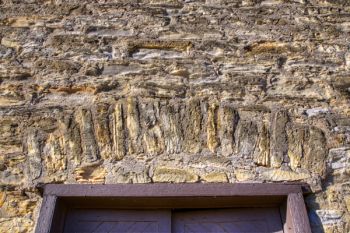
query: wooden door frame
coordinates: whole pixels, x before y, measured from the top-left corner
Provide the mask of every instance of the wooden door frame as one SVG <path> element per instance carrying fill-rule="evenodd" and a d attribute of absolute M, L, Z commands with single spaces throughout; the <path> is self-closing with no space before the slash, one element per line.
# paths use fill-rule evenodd
<path fill-rule="evenodd" d="M 309 192 L 308 186 L 304 184 L 290 183 L 237 183 L 233 184 L 223 183 L 196 183 L 192 184 L 186 183 L 177 184 L 161 183 L 154 184 L 96 184 L 92 185 L 88 184 L 47 184 L 43 186 L 43 200 L 35 232 L 42 233 L 57 232 L 57 229 L 64 224 L 64 219 L 67 208 L 81 207 L 90 208 L 108 208 L 131 209 L 169 209 L 198 208 L 218 208 L 241 207 L 268 207 L 272 206 L 279 207 L 280 209 L 285 232 L 302 233 L 311 233 L 309 221 L 302 193 Z"/>

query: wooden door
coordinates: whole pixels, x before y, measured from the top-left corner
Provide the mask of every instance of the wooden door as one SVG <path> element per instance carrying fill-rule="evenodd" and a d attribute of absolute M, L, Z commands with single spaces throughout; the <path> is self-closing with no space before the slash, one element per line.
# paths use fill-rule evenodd
<path fill-rule="evenodd" d="M 105 233 L 109 232 L 114 233 L 171 233 L 219 233 L 223 232 L 234 233 L 283 233 L 281 217 L 278 208 L 235 208 L 233 209 L 181 210 L 163 210 L 159 211 L 153 210 L 124 210 L 102 209 L 72 209 L 68 211 L 63 232 L 68 233 Z"/>
<path fill-rule="evenodd" d="M 284 233 L 278 208 L 237 208 L 235 209 L 217 209 L 203 210 L 181 211 L 175 211 L 172 215 L 172 233 L 219 233 L 223 232 L 232 233 Z"/>
<path fill-rule="evenodd" d="M 105 233 L 109 232 L 118 233 L 171 233 L 171 218 L 170 211 L 133 210 L 120 210 L 98 209 L 73 209 L 68 211 L 66 218 L 64 229 L 64 233 Z"/>

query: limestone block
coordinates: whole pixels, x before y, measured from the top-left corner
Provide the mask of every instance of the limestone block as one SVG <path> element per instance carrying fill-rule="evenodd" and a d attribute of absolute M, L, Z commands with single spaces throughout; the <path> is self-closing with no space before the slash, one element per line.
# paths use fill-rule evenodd
<path fill-rule="evenodd" d="M 175 102 L 175 103 L 170 102 L 165 104 L 165 105 L 161 107 L 160 115 L 160 119 L 163 131 L 164 142 L 165 146 L 165 151 L 169 154 L 180 153 L 182 149 L 183 139 L 183 133 L 181 128 L 180 119 L 180 111 L 181 105 Z"/>
<path fill-rule="evenodd" d="M 218 129 L 218 135 L 220 139 L 221 144 L 221 152 L 224 156 L 228 156 L 234 153 L 234 141 L 235 143 L 234 133 L 236 129 L 239 117 L 237 112 L 233 107 L 229 106 L 220 106 L 220 107 L 218 111 L 218 121 L 217 125 Z"/>
<path fill-rule="evenodd" d="M 316 210 L 316 213 L 320 220 L 323 225 L 327 226 L 332 225 L 341 224 L 341 220 L 343 213 L 342 211 L 330 209 L 326 209 L 322 210 Z"/>
<path fill-rule="evenodd" d="M 190 99 L 186 104 L 186 106 L 184 110 L 184 118 L 182 119 L 184 134 L 184 151 L 188 152 L 189 153 L 197 153 L 201 151 L 201 144 L 200 135 L 202 127 L 201 123 L 202 119 L 200 103 L 201 102 L 197 99 Z"/>
<path fill-rule="evenodd" d="M 209 173 L 203 176 L 201 176 L 201 180 L 202 179 L 206 182 L 220 183 L 224 183 L 228 182 L 228 178 L 226 174 L 227 173 L 221 172 L 211 172 L 213 173 Z"/>
<path fill-rule="evenodd" d="M 63 172 L 66 170 L 67 166 L 67 158 L 65 154 L 63 149 L 64 145 L 63 138 L 55 136 L 54 134 L 50 134 L 47 139 L 43 148 L 42 154 L 47 174 L 49 176 L 53 175 L 58 172 Z"/>
<path fill-rule="evenodd" d="M 237 129 L 235 134 L 236 144 L 236 152 L 240 155 L 248 158 L 252 158 L 253 156 L 254 149 L 255 149 L 258 137 L 258 129 L 256 123 L 252 121 L 244 120 L 240 120 L 238 124 Z"/>
<path fill-rule="evenodd" d="M 81 144 L 82 150 L 82 158 L 83 162 L 88 163 L 94 162 L 98 160 L 100 157 L 95 135 L 94 128 L 91 111 L 90 110 L 81 108 L 76 113 L 75 118 L 76 116 L 76 121 L 79 123 L 80 129 Z"/>
<path fill-rule="evenodd" d="M 281 110 L 277 110 L 273 112 L 271 119 L 271 137 L 270 150 L 271 162 L 271 166 L 276 168 L 281 166 L 282 162 L 286 160 L 286 158 L 288 150 L 288 146 L 286 130 L 286 125 L 288 121 L 288 115 L 286 111 Z"/>
<path fill-rule="evenodd" d="M 214 153 L 216 152 L 216 148 L 219 146 L 218 133 L 217 125 L 218 117 L 218 108 L 217 104 L 214 103 L 210 105 L 208 110 L 207 129 L 207 146 L 210 151 Z"/>
<path fill-rule="evenodd" d="M 139 107 L 137 99 L 131 97 L 127 99 L 126 120 L 126 125 L 128 132 L 128 153 L 131 154 L 138 154 L 143 152 L 143 150 L 141 140 L 141 135 L 140 116 Z"/>
<path fill-rule="evenodd" d="M 118 160 L 122 159 L 125 155 L 126 151 L 125 144 L 126 144 L 125 133 L 125 123 L 123 111 L 123 107 L 122 103 L 118 102 L 117 102 L 114 108 L 114 110 L 112 118 L 112 128 L 111 132 L 112 132 L 113 152 L 113 159 Z"/>
<path fill-rule="evenodd" d="M 163 50 L 168 50 L 179 51 L 179 52 L 183 51 L 187 51 L 192 47 L 192 43 L 189 41 L 170 41 L 150 40 L 140 40 L 138 41 L 132 41 L 128 42 L 128 47 L 129 53 L 133 54 L 136 51 L 142 49 Z"/>
<path fill-rule="evenodd" d="M 144 103 L 140 105 L 141 113 L 141 126 L 143 130 L 143 135 L 142 139 L 143 139 L 144 150 L 147 154 L 152 155 L 158 155 L 164 151 L 164 142 L 163 135 L 162 131 L 160 127 L 159 114 L 160 109 L 159 102 Z"/>
<path fill-rule="evenodd" d="M 327 150 L 326 145 L 326 139 L 324 134 L 321 129 L 315 128 L 316 127 L 311 127 L 306 131 L 305 140 L 305 144 L 303 149 L 304 151 L 304 156 L 301 161 L 301 167 L 320 175 L 322 177 L 325 173 L 326 165 L 325 167 L 326 161 Z"/>
<path fill-rule="evenodd" d="M 80 183 L 93 183 L 91 184 L 100 183 L 104 183 L 107 172 L 105 169 L 98 164 L 96 165 L 81 167 L 77 168 L 74 172 L 76 181 Z"/>
<path fill-rule="evenodd" d="M 161 182 L 182 183 L 184 182 L 188 183 L 193 183 L 198 181 L 199 180 L 199 176 L 189 169 L 184 169 L 169 167 L 157 167 L 155 170 L 152 178 L 154 182 Z"/>
<path fill-rule="evenodd" d="M 270 159 L 270 134 L 267 127 L 264 123 L 260 124 L 259 123 L 258 130 L 259 134 L 257 143 L 255 148 L 254 155 L 254 161 L 257 165 L 269 167 L 271 162 Z"/>
<path fill-rule="evenodd" d="M 255 174 L 248 170 L 242 169 L 235 169 L 234 173 L 237 180 L 237 181 L 241 182 L 246 181 L 250 181 L 254 180 L 255 176 Z"/>
<path fill-rule="evenodd" d="M 297 172 L 279 169 L 272 169 L 262 172 L 261 177 L 266 180 L 273 181 L 297 181 L 304 180 L 310 177 L 310 174 L 305 172 Z"/>
<path fill-rule="evenodd" d="M 30 180 L 34 180 L 40 177 L 42 172 L 42 168 L 41 163 L 42 165 L 41 150 L 41 143 L 39 139 L 39 132 L 36 130 L 31 130 L 28 134 L 26 142 L 27 157 L 28 167 L 28 175 Z"/>
<path fill-rule="evenodd" d="M 294 125 L 289 126 L 291 127 L 287 127 L 288 143 L 288 155 L 290 163 L 291 168 L 294 170 L 301 166 L 301 161 L 304 155 L 304 150 L 303 150 L 305 142 L 304 140 L 306 131 L 306 130 L 308 130 L 303 127 L 298 126 Z"/>
<path fill-rule="evenodd" d="M 64 118 L 63 123 L 67 129 L 63 134 L 65 146 L 65 152 L 67 155 L 69 162 L 73 164 L 74 165 L 78 165 L 82 163 L 82 150 L 80 132 L 80 127 L 73 114 L 67 112 Z"/>
<path fill-rule="evenodd" d="M 156 59 L 154 58 L 171 59 L 182 58 L 187 55 L 186 54 L 182 52 L 173 51 L 158 49 L 140 49 L 136 52 L 132 53 L 132 57 L 135 59 L 143 60 L 148 59 Z"/>
<path fill-rule="evenodd" d="M 109 120 L 109 105 L 107 104 L 101 103 L 103 104 L 98 104 L 93 110 L 93 119 L 95 128 L 94 130 L 96 137 L 96 139 L 98 146 L 100 152 L 101 158 L 106 159 L 110 158 L 112 155 L 111 140 L 110 135 L 111 135 L 110 131 Z"/>
<path fill-rule="evenodd" d="M 273 41 L 265 41 L 267 42 L 261 41 L 263 42 L 258 42 L 251 45 L 246 48 L 247 49 L 249 53 L 255 54 L 268 53 L 284 53 L 292 51 L 295 48 L 293 48 L 289 45 L 285 43 L 281 43 Z M 269 1 L 264 1 L 267 2 Z"/>
<path fill-rule="evenodd" d="M 114 169 L 113 170 L 111 175 L 106 179 L 106 183 L 151 183 L 152 181 L 148 173 L 148 168 L 141 166 L 137 164 L 133 164 L 130 166 L 121 166 Z"/>
<path fill-rule="evenodd" d="M 261 4 L 263 6 L 272 6 L 276 5 L 281 4 L 284 2 L 280 0 L 264 0 L 266 1 L 262 1 Z"/>
<path fill-rule="evenodd" d="M 321 108 L 311 108 L 313 109 L 308 109 L 304 112 L 306 113 L 308 117 L 312 117 L 317 116 L 323 114 L 329 113 L 330 111 L 329 109 Z"/>
<path fill-rule="evenodd" d="M 332 176 L 334 180 L 334 182 L 346 182 L 348 179 L 350 172 L 350 163 L 349 165 L 350 159 L 350 148 L 348 147 L 342 147 L 338 148 L 334 148 L 329 150 L 329 155 L 327 161 L 328 172 L 331 173 Z"/>

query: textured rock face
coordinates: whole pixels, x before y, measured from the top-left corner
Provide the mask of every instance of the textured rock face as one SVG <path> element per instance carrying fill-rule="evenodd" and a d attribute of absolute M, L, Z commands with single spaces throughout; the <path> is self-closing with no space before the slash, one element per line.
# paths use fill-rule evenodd
<path fill-rule="evenodd" d="M 306 199 L 313 232 L 350 232 L 350 110 L 349 106 L 350 74 L 350 2 L 345 0 L 267 0 L 208 0 L 204 1 L 157 0 L 135 1 L 48 1 L 40 0 L 26 1 L 0 0 L 0 232 L 31 232 L 35 226 L 41 201 L 36 185 L 43 183 L 138 183 L 165 182 L 269 182 L 300 181 L 309 183 L 313 191 Z"/>

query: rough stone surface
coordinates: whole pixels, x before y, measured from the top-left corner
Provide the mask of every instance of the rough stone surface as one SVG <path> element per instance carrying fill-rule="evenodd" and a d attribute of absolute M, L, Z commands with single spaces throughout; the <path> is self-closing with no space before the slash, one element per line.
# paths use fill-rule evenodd
<path fill-rule="evenodd" d="M 36 223 L 41 202 L 38 185 L 44 183 L 109 183 L 194 182 L 272 182 L 299 181 L 309 183 L 313 192 L 306 199 L 313 232 L 350 232 L 349 198 L 350 194 L 350 88 L 350 2 L 345 0 L 231 0 L 200 0 L 90 1 L 0 0 L 0 232 L 32 232 Z"/>

